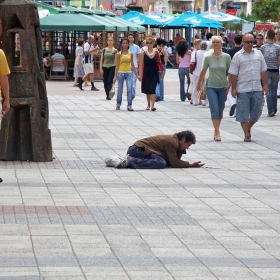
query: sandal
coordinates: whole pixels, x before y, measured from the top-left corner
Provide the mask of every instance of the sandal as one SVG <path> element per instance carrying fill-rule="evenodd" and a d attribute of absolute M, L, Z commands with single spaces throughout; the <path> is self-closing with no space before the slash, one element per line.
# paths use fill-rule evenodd
<path fill-rule="evenodd" d="M 154 107 L 150 110 L 155 111 L 156 111 L 156 108 Z"/>
<path fill-rule="evenodd" d="M 221 136 L 219 135 L 214 135 L 214 140 L 217 141 L 221 141 Z"/>
<path fill-rule="evenodd" d="M 244 141 L 245 142 L 251 142 L 251 136 L 249 135 L 250 136 L 245 136 Z"/>
<path fill-rule="evenodd" d="M 127 108 L 127 111 L 135 111 L 131 108 Z"/>
<path fill-rule="evenodd" d="M 120 110 L 120 106 L 116 106 L 116 110 Z"/>
<path fill-rule="evenodd" d="M 146 109 L 146 110 L 150 110 L 150 109 L 149 105 Z"/>

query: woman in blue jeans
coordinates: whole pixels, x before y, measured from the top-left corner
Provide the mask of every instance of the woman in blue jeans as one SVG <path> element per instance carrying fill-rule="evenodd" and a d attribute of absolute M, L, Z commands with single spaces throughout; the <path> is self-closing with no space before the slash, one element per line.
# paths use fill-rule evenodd
<path fill-rule="evenodd" d="M 181 101 L 185 101 L 186 97 L 185 86 L 185 78 L 186 76 L 189 84 L 190 80 L 189 69 L 190 66 L 191 52 L 188 48 L 188 43 L 184 40 L 182 40 L 178 42 L 176 49 L 176 62 L 179 66 L 178 75 L 179 75 L 180 85 L 180 97 Z"/>
<path fill-rule="evenodd" d="M 203 85 L 202 85 L 207 69 L 209 69 L 209 77 L 207 83 L 206 92 L 209 102 L 212 122 L 214 127 L 214 141 L 221 141 L 220 131 L 219 129 L 221 121 L 223 117 L 223 111 L 225 107 L 225 103 L 227 98 L 227 94 L 230 87 L 230 85 L 227 79 L 227 72 L 230 66 L 231 60 L 230 55 L 222 52 L 223 39 L 219 36 L 212 36 L 212 44 L 214 51 L 207 55 L 204 60 L 202 68 L 197 85 L 197 91 L 200 92 Z"/>
<path fill-rule="evenodd" d="M 120 110 L 120 107 L 122 103 L 122 97 L 124 80 L 126 80 L 127 92 L 127 110 L 129 111 L 133 111 L 132 106 L 132 88 L 133 84 L 132 71 L 132 69 L 137 77 L 138 77 L 133 61 L 133 54 L 129 52 L 129 40 L 125 38 L 123 39 L 122 40 L 122 50 L 116 56 L 116 62 L 115 75 L 113 80 L 114 84 L 118 79 L 118 86 L 117 101 L 116 110 Z"/>

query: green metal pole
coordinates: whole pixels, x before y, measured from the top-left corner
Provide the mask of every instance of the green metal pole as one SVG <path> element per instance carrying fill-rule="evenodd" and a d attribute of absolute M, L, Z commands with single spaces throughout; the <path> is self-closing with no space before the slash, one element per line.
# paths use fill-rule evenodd
<path fill-rule="evenodd" d="M 82 7 L 85 7 L 85 1 L 82 1 Z"/>

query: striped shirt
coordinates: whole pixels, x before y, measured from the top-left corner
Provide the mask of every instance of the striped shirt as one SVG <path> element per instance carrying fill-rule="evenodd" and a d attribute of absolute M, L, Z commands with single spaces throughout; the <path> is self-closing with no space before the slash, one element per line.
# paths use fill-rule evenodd
<path fill-rule="evenodd" d="M 93 63 L 93 55 L 94 57 L 93 53 L 88 54 L 90 55 L 84 55 L 84 63 Z M 84 45 L 84 52 L 88 52 L 94 49 L 94 45 L 89 43 L 90 42 L 86 42 Z"/>
<path fill-rule="evenodd" d="M 228 72 L 232 75 L 237 76 L 237 91 L 240 93 L 250 92 L 257 91 L 262 91 L 261 78 L 261 73 L 266 72 L 267 68 L 264 58 L 262 54 L 259 50 L 252 49 L 250 53 L 247 52 L 243 49 L 242 49 L 236 53 L 233 58 Z"/>
<path fill-rule="evenodd" d="M 264 45 L 259 49 L 262 53 L 265 59 L 265 61 L 267 65 L 267 70 L 279 70 L 278 58 L 280 55 L 280 46 L 275 44 L 268 43 Z"/>

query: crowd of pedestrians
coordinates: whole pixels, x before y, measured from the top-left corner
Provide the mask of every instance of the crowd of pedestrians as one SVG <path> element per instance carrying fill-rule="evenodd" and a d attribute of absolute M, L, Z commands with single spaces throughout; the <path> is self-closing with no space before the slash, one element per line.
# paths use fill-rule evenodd
<path fill-rule="evenodd" d="M 273 117 L 277 112 L 277 87 L 280 92 L 279 76 L 280 54 L 280 31 L 268 30 L 265 35 L 260 33 L 255 36 L 251 33 L 237 34 L 234 38 L 234 44 L 233 48 L 227 48 L 228 42 L 224 34 L 216 36 L 208 32 L 201 32 L 200 36 L 196 35 L 191 47 L 188 43 L 180 34 L 176 34 L 174 41 L 167 42 L 162 38 L 158 38 L 155 32 L 144 40 L 141 48 L 135 44 L 133 34 L 128 34 L 128 38 L 122 39 L 120 51 L 114 48 L 112 36 L 107 39 L 107 47 L 101 51 L 100 71 L 103 76 L 104 87 L 106 94 L 106 99 L 110 101 L 109 92 L 117 80 L 117 100 L 116 109 L 120 110 L 124 88 L 124 81 L 126 81 L 127 103 L 127 111 L 133 111 L 132 102 L 136 95 L 136 84 L 138 79 L 141 83 L 141 92 L 146 94 L 147 102 L 146 110 L 156 111 L 155 101 L 164 101 L 164 77 L 167 64 L 177 63 L 180 88 L 179 96 L 181 101 L 189 100 L 192 105 L 196 106 L 200 104 L 205 106 L 209 103 L 211 119 L 213 124 L 215 141 L 221 141 L 220 126 L 223 116 L 226 100 L 230 106 L 230 116 L 236 116 L 236 120 L 241 123 L 244 134 L 244 142 L 251 142 L 251 128 L 258 120 L 262 112 L 265 94 L 269 117 Z M 96 90 L 93 81 L 93 71 L 86 64 L 93 60 L 92 54 L 97 47 L 93 47 L 93 35 L 88 42 L 79 41 L 76 53 L 74 76 L 78 78 L 78 85 L 82 90 L 82 84 L 88 74 L 92 83 L 92 90 Z M 193 82 L 193 92 L 189 94 L 189 84 Z M 206 91 L 206 98 L 201 101 L 201 95 Z M 191 64 L 195 65 L 192 73 L 189 72 Z M 82 55 L 84 65 L 81 67 Z"/>

